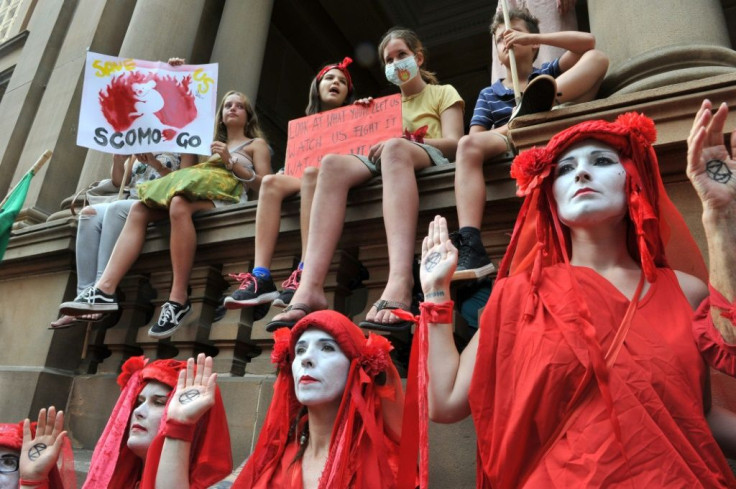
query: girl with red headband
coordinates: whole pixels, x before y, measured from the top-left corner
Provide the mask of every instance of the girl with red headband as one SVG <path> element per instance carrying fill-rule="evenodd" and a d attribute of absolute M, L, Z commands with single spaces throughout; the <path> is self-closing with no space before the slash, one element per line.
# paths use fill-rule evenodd
<path fill-rule="evenodd" d="M 232 276 L 240 281 L 240 287 L 223 302 L 227 308 L 233 309 L 271 303 L 281 308 L 288 305 L 299 284 L 303 266 L 302 261 L 282 285 L 283 289 L 281 293 L 277 292 L 269 269 L 279 232 L 282 201 L 288 197 L 300 193 L 300 224 L 302 243 L 302 259 L 306 248 L 312 202 L 319 167 L 307 167 L 301 178 L 281 173 L 266 176 L 262 181 L 256 215 L 255 252 L 253 272 Z M 306 116 L 348 105 L 354 101 L 354 87 L 347 67 L 352 63 L 352 58 L 346 57 L 342 62 L 329 64 L 323 67 L 311 82 Z"/>
<path fill-rule="evenodd" d="M 454 157 L 458 141 L 463 134 L 463 100 L 452 85 L 440 85 L 435 75 L 425 68 L 427 52 L 415 32 L 395 27 L 385 34 L 378 47 L 378 54 L 384 67 L 387 80 L 401 88 L 404 138 L 395 138 L 373 145 L 367 155 L 325 155 L 322 160 L 313 205 L 313 218 L 305 258 L 305 269 L 300 287 L 295 294 L 289 310 L 274 318 L 270 327 L 289 326 L 312 310 L 325 309 L 328 305 L 324 290 L 324 282 L 345 222 L 348 191 L 380 174 L 382 178 L 384 223 L 386 232 L 389 262 L 389 276 L 381 297 L 370 309 L 361 327 L 388 331 L 407 330 L 412 323 L 398 318 L 391 312 L 396 309 L 409 309 L 412 300 L 413 276 L 412 272 L 419 205 L 419 197 L 415 172 L 421 169 L 449 163 Z"/>
<path fill-rule="evenodd" d="M 291 330 L 283 328 L 276 331 L 272 361 L 279 367 L 273 398 L 257 443 L 242 472 L 232 487 L 236 489 L 325 489 L 329 488 L 354 489 L 396 488 L 398 469 L 398 442 L 401 430 L 403 395 L 399 376 L 389 357 L 391 345 L 384 337 L 370 334 L 367 340 L 361 330 L 346 317 L 334 311 L 321 311 L 304 316 Z"/>
<path fill-rule="evenodd" d="M 211 359 L 200 354 L 195 368 L 194 361 L 158 360 L 148 363 L 144 357 L 133 357 L 126 361 L 118 378 L 122 391 L 109 420 L 95 448 L 87 478 L 82 489 L 99 489 L 206 488 L 227 476 L 232 468 L 232 462 L 228 427 L 222 400 L 211 370 Z M 176 466 L 178 470 L 170 470 L 170 466 Z"/>
<path fill-rule="evenodd" d="M 524 200 L 491 297 L 481 318 L 481 328 L 461 355 L 453 345 L 449 283 L 458 259 L 443 218 L 435 218 L 424 241 L 421 274 L 425 297 L 420 328 L 428 328 L 429 413 L 434 420 L 451 423 L 472 414 L 478 436 L 478 488 L 635 487 L 736 487 L 736 481 L 707 424 L 707 362 L 733 375 L 736 371 L 733 301 L 736 290 L 736 166 L 723 145 L 722 132 L 728 109 L 723 104 L 713 116 L 707 100 L 698 113 L 689 139 L 688 174 L 704 206 L 703 219 L 711 260 L 710 277 L 686 225 L 665 192 L 653 146 L 657 134 L 652 120 L 635 113 L 621 115 L 615 122 L 591 121 L 578 124 L 554 136 L 545 147 L 524 151 L 513 161 L 511 173 Z M 703 281 L 711 278 L 710 295 Z M 693 309 L 700 305 L 697 318 L 693 321 Z"/>

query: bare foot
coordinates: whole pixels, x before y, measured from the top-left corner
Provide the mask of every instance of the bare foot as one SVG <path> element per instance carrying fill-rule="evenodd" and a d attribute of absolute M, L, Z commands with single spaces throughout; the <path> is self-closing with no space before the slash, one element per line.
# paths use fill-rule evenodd
<path fill-rule="evenodd" d="M 311 311 L 315 311 L 327 309 L 328 305 L 323 289 L 311 289 L 302 283 L 295 293 L 290 303 L 291 305 L 300 304 L 307 306 Z M 297 321 L 306 315 L 306 312 L 302 309 L 294 307 L 277 315 L 273 318 L 272 322 L 288 322 Z"/>
<path fill-rule="evenodd" d="M 389 281 L 381 296 L 381 299 L 392 305 L 397 305 L 401 308 L 409 311 L 411 306 L 411 288 L 394 287 Z M 390 309 L 385 308 L 380 311 L 376 310 L 375 303 L 370 309 L 366 316 L 366 321 L 384 324 L 390 324 L 403 321 L 393 314 Z"/>

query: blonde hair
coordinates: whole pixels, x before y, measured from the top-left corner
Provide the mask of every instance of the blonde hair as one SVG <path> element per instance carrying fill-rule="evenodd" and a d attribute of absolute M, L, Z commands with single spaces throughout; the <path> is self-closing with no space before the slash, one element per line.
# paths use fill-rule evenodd
<path fill-rule="evenodd" d="M 221 100 L 216 115 L 214 140 L 227 143 L 227 129 L 223 121 L 222 115 L 225 102 L 228 97 L 232 95 L 237 95 L 242 99 L 246 113 L 247 122 L 244 128 L 244 135 L 249 138 L 258 138 L 265 139 L 265 135 L 260 127 L 257 114 L 249 100 L 242 92 L 231 90 L 226 93 Z"/>
<path fill-rule="evenodd" d="M 415 54 L 423 54 L 425 66 L 428 59 L 428 53 L 415 32 L 409 29 L 398 27 L 394 27 L 385 33 L 378 47 L 378 56 L 381 61 L 382 66 L 385 67 L 385 62 L 383 53 L 389 41 L 393 39 L 399 39 L 404 41 L 411 52 Z M 421 76 L 427 83 L 434 84 L 440 84 L 435 73 L 420 67 L 419 70 Z"/>

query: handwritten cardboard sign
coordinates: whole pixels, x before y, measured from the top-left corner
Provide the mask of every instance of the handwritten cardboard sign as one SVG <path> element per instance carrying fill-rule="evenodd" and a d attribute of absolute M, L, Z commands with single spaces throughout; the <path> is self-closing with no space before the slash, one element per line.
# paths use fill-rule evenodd
<path fill-rule="evenodd" d="M 352 105 L 289 121 L 286 153 L 285 170 L 286 175 L 301 176 L 306 168 L 311 166 L 318 167 L 324 154 L 357 154 L 366 155 L 373 144 L 395 137 L 402 137 L 402 119 L 400 93 L 374 100 L 369 106 Z"/>
<path fill-rule="evenodd" d="M 209 155 L 212 140 L 217 99 L 217 64 L 172 66 L 167 63 L 121 58 L 88 52 L 86 62 L 77 138 L 78 145 L 109 153 L 129 154 L 147 152 L 171 152 Z"/>

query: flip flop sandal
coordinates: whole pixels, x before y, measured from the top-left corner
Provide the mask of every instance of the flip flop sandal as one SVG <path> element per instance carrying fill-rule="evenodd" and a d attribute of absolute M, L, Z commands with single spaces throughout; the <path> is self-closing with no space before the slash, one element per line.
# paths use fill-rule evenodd
<path fill-rule="evenodd" d="M 411 321 L 400 321 L 392 323 L 382 323 L 365 320 L 360 323 L 359 327 L 367 329 L 389 332 L 395 332 L 406 331 L 410 329 L 414 323 Z M 405 304 L 397 301 L 379 300 L 372 306 L 376 308 L 376 311 L 400 309 L 410 312 L 410 308 Z"/>
<path fill-rule="evenodd" d="M 292 328 L 299 320 L 273 320 L 266 324 L 266 332 L 273 332 L 277 329 L 283 327 Z M 282 313 L 286 313 L 292 310 L 296 310 L 301 311 L 305 313 L 303 317 L 312 312 L 312 309 L 307 304 L 301 303 L 293 303 L 286 307 Z"/>
<path fill-rule="evenodd" d="M 74 316 L 67 315 L 63 315 L 56 320 L 50 323 L 50 326 L 46 329 L 53 330 L 65 329 L 70 327 L 81 323 L 82 321 L 81 319 Z"/>

